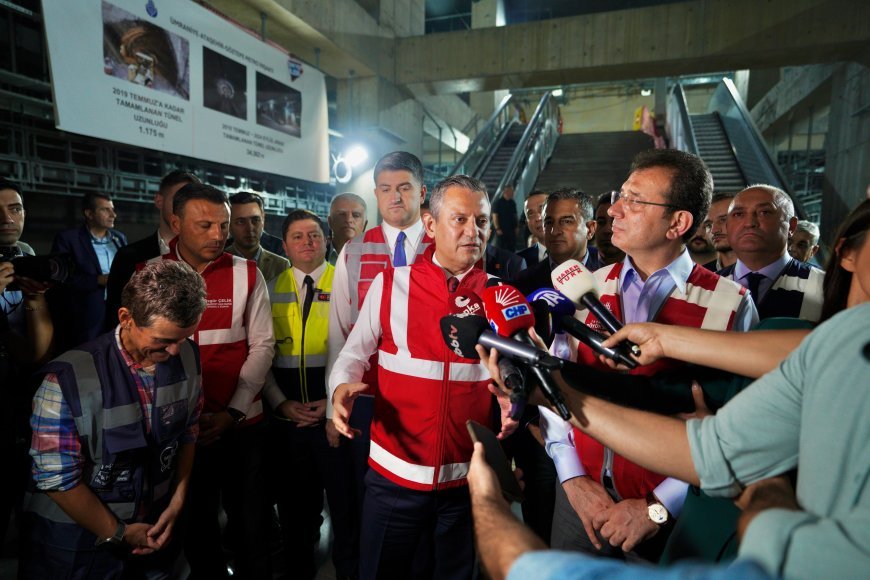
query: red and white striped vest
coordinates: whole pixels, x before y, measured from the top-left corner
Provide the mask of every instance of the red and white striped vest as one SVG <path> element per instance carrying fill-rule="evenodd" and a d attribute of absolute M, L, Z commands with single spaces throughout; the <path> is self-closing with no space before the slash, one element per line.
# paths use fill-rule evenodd
<path fill-rule="evenodd" d="M 730 280 L 723 278 L 696 264 L 688 278 L 685 293 L 675 289 L 655 317 L 655 322 L 667 324 L 722 331 L 733 329 L 736 313 L 746 292 L 745 288 Z M 575 428 L 574 433 L 575 446 L 586 473 L 601 482 L 602 469 L 606 464 L 610 465 L 614 486 L 622 499 L 643 498 L 663 481 L 665 477 L 640 467 L 613 452 Z M 623 319 L 619 291 L 619 276 L 624 263 L 620 262 L 593 272 L 601 288 L 600 302 L 619 320 Z M 669 359 L 663 359 L 652 364 L 638 367 L 629 373 L 650 376 L 668 369 L 679 367 L 685 363 Z M 595 352 L 579 342 L 576 362 L 604 369 L 608 368 L 600 363 Z M 587 310 L 578 311 L 576 317 L 595 330 L 602 331 L 604 326 Z"/>
<path fill-rule="evenodd" d="M 209 264 L 201 274 L 206 284 L 207 305 L 199 325 L 192 338 L 199 345 L 202 369 L 202 388 L 204 396 L 203 413 L 219 412 L 226 409 L 237 388 L 241 368 L 248 356 L 247 330 L 245 322 L 245 312 L 256 281 L 257 263 L 225 252 Z M 262 419 L 262 403 L 260 392 L 248 409 L 239 409 L 248 415 L 244 425 L 254 424 Z M 179 260 L 176 251 L 177 238 L 170 243 L 170 252 L 164 255 L 161 259 Z"/>
<path fill-rule="evenodd" d="M 346 243 L 344 250 L 348 284 L 348 295 L 350 299 L 351 329 L 356 322 L 362 305 L 373 280 L 381 272 L 392 269 L 392 253 L 381 225 L 368 230 L 361 236 L 357 236 Z M 370 359 L 370 367 L 361 380 L 370 386 L 366 394 L 374 395 L 377 388 L 377 354 Z M 416 255 L 418 259 L 434 241 L 424 233 L 423 237 L 418 245 Z"/>
<path fill-rule="evenodd" d="M 450 307 L 453 298 L 470 290 L 479 294 L 485 287 L 488 276 L 479 269 L 472 269 L 463 279 L 456 293 L 449 294 L 444 272 L 432 262 L 430 250 L 411 266 L 384 271 L 384 288 L 380 308 L 382 334 L 378 351 L 378 390 L 371 430 L 370 467 L 400 486 L 423 491 L 464 486 L 473 447 L 465 423 L 470 419 L 486 424 L 491 424 L 492 396 L 487 389 L 489 373 L 480 361 L 461 358 L 446 346 L 439 329 L 441 317 L 456 311 Z"/>

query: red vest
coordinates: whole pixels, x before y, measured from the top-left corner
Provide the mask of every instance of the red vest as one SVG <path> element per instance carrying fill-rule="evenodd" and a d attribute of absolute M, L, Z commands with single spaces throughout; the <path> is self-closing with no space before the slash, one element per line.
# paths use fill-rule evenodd
<path fill-rule="evenodd" d="M 378 274 L 392 268 L 391 249 L 384 234 L 382 227 L 378 226 L 366 231 L 362 237 L 357 236 L 346 243 L 344 250 L 350 302 L 351 322 L 350 329 L 355 324 L 361 307 L 373 280 Z M 377 386 L 377 354 L 370 359 L 370 366 L 360 381 L 370 385 L 367 394 L 375 394 Z M 424 233 L 423 237 L 417 248 L 417 256 L 421 256 L 434 241 Z"/>
<path fill-rule="evenodd" d="M 229 404 L 237 387 L 241 368 L 247 359 L 248 349 L 245 315 L 247 304 L 255 286 L 257 269 L 256 263 L 224 252 L 208 265 L 201 274 L 206 284 L 207 305 L 200 322 L 192 338 L 199 345 L 202 369 L 202 388 L 204 396 L 203 413 L 213 413 L 225 410 Z M 247 414 L 246 426 L 262 420 L 261 392 L 254 399 L 249 409 L 240 409 Z M 162 259 L 178 260 L 175 247 L 177 238 L 170 243 L 170 251 Z"/>
<path fill-rule="evenodd" d="M 716 330 L 732 330 L 735 316 L 747 289 L 696 264 L 688 278 L 685 294 L 675 289 L 655 317 L 655 322 L 674 325 Z M 640 467 L 615 453 L 575 428 L 574 433 L 575 446 L 586 473 L 600 482 L 604 465 L 610 463 L 614 486 L 622 499 L 643 498 L 663 481 L 665 477 Z M 623 320 L 618 284 L 623 262 L 593 272 L 601 288 L 600 302 L 618 319 Z M 629 373 L 650 376 L 685 364 L 671 359 L 663 359 L 652 364 L 638 367 Z M 596 353 L 583 344 L 578 343 L 577 362 L 599 368 L 608 369 L 599 362 Z M 585 310 L 577 313 L 577 318 L 599 332 L 603 330 L 602 324 L 589 312 Z"/>
<path fill-rule="evenodd" d="M 439 329 L 440 318 L 455 311 L 451 308 L 452 298 L 469 290 L 481 294 L 489 276 L 475 267 L 465 276 L 455 294 L 449 294 L 444 272 L 431 261 L 431 250 L 418 258 L 412 266 L 384 271 L 384 286 L 380 309 L 382 333 L 378 349 L 378 391 L 371 431 L 370 467 L 400 486 L 423 491 L 430 491 L 464 485 L 473 446 L 465 422 L 470 419 L 486 424 L 491 423 L 492 396 L 487 389 L 490 374 L 480 361 L 461 358 L 446 346 Z"/>

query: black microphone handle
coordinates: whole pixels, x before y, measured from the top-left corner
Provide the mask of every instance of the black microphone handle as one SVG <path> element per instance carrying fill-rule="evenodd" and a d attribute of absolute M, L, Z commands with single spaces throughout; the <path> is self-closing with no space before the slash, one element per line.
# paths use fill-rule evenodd
<path fill-rule="evenodd" d="M 494 348 L 501 354 L 523 362 L 535 367 L 542 367 L 548 369 L 557 369 L 561 367 L 563 361 L 537 348 L 531 340 L 527 344 L 511 338 L 505 338 L 489 330 L 485 330 L 478 339 L 478 343 L 488 349 Z"/>
<path fill-rule="evenodd" d="M 600 301 L 592 292 L 588 292 L 580 297 L 580 301 L 611 333 L 615 333 L 624 326 Z M 641 352 L 639 346 L 629 341 L 624 341 L 623 344 L 636 356 L 640 356 Z"/>
<path fill-rule="evenodd" d="M 516 421 L 523 415 L 529 394 L 526 388 L 522 374 L 509 358 L 500 358 L 498 362 L 499 370 L 504 384 L 510 391 L 509 395 L 511 403 L 510 417 Z"/>
<path fill-rule="evenodd" d="M 608 348 L 603 346 L 604 337 L 581 322 L 572 316 L 564 315 L 559 321 L 563 329 L 569 334 L 576 338 L 597 353 L 603 355 L 617 363 L 622 364 L 630 369 L 636 368 L 639 364 L 629 354 L 627 346 L 622 342 L 613 348 Z"/>
<path fill-rule="evenodd" d="M 553 382 L 549 372 L 537 366 L 530 365 L 530 371 L 537 381 L 539 386 L 547 399 L 565 421 L 569 420 L 571 415 L 561 391 Z M 534 345 L 534 342 L 526 331 L 519 331 L 512 336 L 525 344 Z"/>

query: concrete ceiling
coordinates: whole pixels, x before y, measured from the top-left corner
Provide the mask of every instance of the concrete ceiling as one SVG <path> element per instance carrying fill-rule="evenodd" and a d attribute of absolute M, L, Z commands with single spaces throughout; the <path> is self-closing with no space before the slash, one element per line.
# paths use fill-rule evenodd
<path fill-rule="evenodd" d="M 680 75 L 747 68 L 764 68 L 846 60 L 866 60 L 870 51 L 870 2 L 863 0 L 694 0 L 460 32 L 439 33 L 397 39 L 371 16 L 369 10 L 353 0 L 308 1 L 304 0 L 209 0 L 205 3 L 259 33 L 262 13 L 266 15 L 266 38 L 313 65 L 318 48 L 320 69 L 337 78 L 378 75 L 419 95 L 485 91 Z"/>

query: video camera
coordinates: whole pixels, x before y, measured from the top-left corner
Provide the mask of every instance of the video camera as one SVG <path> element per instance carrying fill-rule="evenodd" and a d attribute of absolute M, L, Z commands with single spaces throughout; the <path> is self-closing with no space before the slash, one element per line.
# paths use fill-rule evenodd
<path fill-rule="evenodd" d="M 0 262 L 12 262 L 15 270 L 15 276 L 27 277 L 42 283 L 64 283 L 75 270 L 75 263 L 71 255 L 67 253 L 50 254 L 37 256 L 25 255 L 20 254 L 17 247 L 0 247 Z M 8 287 L 15 290 L 14 283 Z"/>

